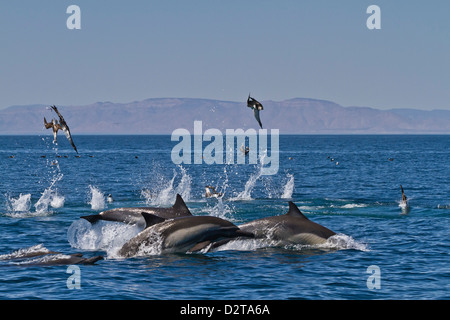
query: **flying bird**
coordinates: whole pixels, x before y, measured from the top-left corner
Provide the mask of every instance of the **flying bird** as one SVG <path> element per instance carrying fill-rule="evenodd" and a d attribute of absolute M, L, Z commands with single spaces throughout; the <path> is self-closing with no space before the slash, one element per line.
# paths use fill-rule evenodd
<path fill-rule="evenodd" d="M 54 105 L 50 107 L 56 112 L 60 119 L 59 123 L 54 119 L 49 124 L 46 120 L 44 116 L 44 122 L 46 129 L 53 128 L 54 140 L 54 142 L 56 142 L 57 130 L 62 130 L 65 134 L 67 138 L 76 152 L 78 153 L 77 149 L 74 143 L 71 135 L 70 130 L 66 122 L 63 117 L 58 110 L 56 106 L 55 107 Z"/>
<path fill-rule="evenodd" d="M 247 105 L 248 107 L 253 109 L 254 113 L 254 115 L 259 124 L 262 130 L 263 127 L 260 119 L 259 112 L 261 110 L 263 110 L 263 107 L 261 103 L 255 99 L 250 96 L 250 93 L 247 100 Z"/>

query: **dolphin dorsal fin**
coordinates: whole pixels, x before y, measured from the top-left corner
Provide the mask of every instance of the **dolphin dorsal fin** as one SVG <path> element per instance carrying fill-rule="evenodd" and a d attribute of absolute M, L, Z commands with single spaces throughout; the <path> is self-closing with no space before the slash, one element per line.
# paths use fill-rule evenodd
<path fill-rule="evenodd" d="M 164 222 L 166 219 L 146 212 L 141 212 L 141 214 L 144 218 L 146 223 L 146 227 L 144 228 L 147 228 L 158 223 Z"/>
<path fill-rule="evenodd" d="M 296 205 L 291 201 L 289 201 L 289 210 L 287 214 L 285 215 L 288 215 L 296 217 L 303 218 L 307 220 L 310 220 L 305 216 L 304 216 Z"/>
<path fill-rule="evenodd" d="M 177 194 L 175 203 L 172 208 L 178 212 L 182 212 L 184 214 L 182 215 L 187 215 L 191 216 L 192 215 L 187 206 L 182 198 L 180 194 Z"/>

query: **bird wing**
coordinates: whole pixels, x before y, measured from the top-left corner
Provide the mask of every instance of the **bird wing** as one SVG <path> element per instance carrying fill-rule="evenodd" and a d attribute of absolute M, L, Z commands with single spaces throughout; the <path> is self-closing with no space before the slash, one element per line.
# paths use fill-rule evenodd
<path fill-rule="evenodd" d="M 44 118 L 44 124 L 46 129 L 52 128 L 53 124 L 48 122 L 47 121 L 45 117 Z"/>
<path fill-rule="evenodd" d="M 255 107 L 254 111 L 254 115 L 259 124 L 262 130 L 263 127 L 260 119 L 259 113 L 259 109 L 256 109 Z"/>
<path fill-rule="evenodd" d="M 67 125 L 65 125 L 62 129 L 66 136 L 66 137 L 69 141 L 76 152 L 78 153 L 77 149 L 74 143 L 69 129 Z"/>
<path fill-rule="evenodd" d="M 51 107 L 58 115 L 60 119 L 60 129 L 65 133 L 66 137 L 69 141 L 76 152 L 78 153 L 77 149 L 74 143 L 71 135 L 70 130 L 62 115 L 61 115 L 56 106 L 51 106 Z"/>

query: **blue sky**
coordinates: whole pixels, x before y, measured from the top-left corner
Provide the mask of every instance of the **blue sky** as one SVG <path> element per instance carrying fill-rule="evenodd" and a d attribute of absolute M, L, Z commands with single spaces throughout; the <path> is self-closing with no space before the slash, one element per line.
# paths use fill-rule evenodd
<path fill-rule="evenodd" d="M 12 105 L 35 104 L 82 105 L 102 101 L 127 102 L 159 97 L 187 97 L 245 101 L 249 92 L 260 100 L 282 100 L 301 97 L 331 100 L 344 106 L 368 106 L 383 109 L 395 108 L 450 109 L 450 1 L 360 0 L 324 1 L 204 0 L 126 1 L 86 0 L 24 0 L 20 1 L 1 1 L 0 6 L 0 109 Z M 68 30 L 66 8 L 73 3 L 81 8 L 81 30 Z M 373 3 L 381 8 L 381 30 L 368 30 L 366 8 Z"/>

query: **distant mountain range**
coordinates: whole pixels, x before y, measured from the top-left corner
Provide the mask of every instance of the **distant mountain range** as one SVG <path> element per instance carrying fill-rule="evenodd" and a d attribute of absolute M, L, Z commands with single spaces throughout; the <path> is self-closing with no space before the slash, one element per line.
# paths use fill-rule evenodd
<path fill-rule="evenodd" d="M 186 98 L 153 98 L 129 103 L 100 102 L 82 106 L 58 106 L 70 128 L 73 135 L 82 134 L 171 134 L 176 128 L 184 128 L 193 133 L 194 120 L 202 120 L 204 130 L 215 127 L 225 133 L 225 129 L 259 129 L 258 124 L 253 115 L 253 111 L 246 106 L 246 101 L 239 102 Z M 345 107 L 330 101 L 302 98 L 296 98 L 282 101 L 261 101 L 264 107 L 260 114 L 261 120 L 265 129 L 279 129 L 280 134 L 450 134 L 450 111 L 444 110 L 425 111 L 413 109 L 402 109 L 382 110 L 366 107 Z M 13 106 L 0 110 L 0 134 L 51 134 L 50 130 L 45 130 L 43 122 L 44 115 L 48 120 L 58 117 L 45 105 L 29 105 L 25 106 Z"/>

